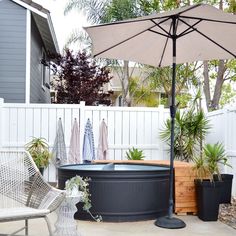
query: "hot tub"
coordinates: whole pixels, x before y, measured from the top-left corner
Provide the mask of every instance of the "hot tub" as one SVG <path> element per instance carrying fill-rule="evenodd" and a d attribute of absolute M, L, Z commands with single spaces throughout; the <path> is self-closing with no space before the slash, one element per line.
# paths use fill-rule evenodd
<path fill-rule="evenodd" d="M 67 165 L 59 167 L 58 172 L 58 183 L 60 189 L 64 189 L 66 180 L 77 175 L 84 177 L 90 177 L 91 179 L 89 186 L 91 197 L 92 208 L 90 209 L 93 214 L 102 216 L 103 221 L 120 222 L 128 221 L 149 220 L 167 214 L 168 208 L 169 186 L 169 167 L 159 166 L 155 165 L 135 164 L 77 164 L 75 165 Z M 78 210 L 75 215 L 75 218 L 84 220 L 92 218 L 82 210 L 81 204 L 77 204 Z"/>

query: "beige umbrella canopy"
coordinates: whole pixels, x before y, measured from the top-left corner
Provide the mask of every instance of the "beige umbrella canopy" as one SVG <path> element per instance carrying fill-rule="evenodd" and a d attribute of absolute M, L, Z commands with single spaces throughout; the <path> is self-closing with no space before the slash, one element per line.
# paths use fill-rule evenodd
<path fill-rule="evenodd" d="M 170 109 L 171 123 L 170 171 L 169 200 L 169 209 L 167 217 L 161 217 L 156 220 L 155 224 L 161 227 L 168 228 L 180 228 L 185 227 L 185 223 L 176 218 L 172 217 L 173 207 L 173 171 L 174 149 L 174 133 L 176 106 L 175 103 L 175 92 L 176 64 L 201 60 L 220 59 L 228 59 L 236 57 L 236 48 L 235 44 L 236 32 L 236 16 L 222 11 L 208 5 L 203 4 L 199 4 L 159 14 L 155 14 L 147 16 L 129 20 L 102 25 L 93 26 L 85 28 L 92 40 L 93 50 L 93 55 L 98 57 L 133 61 L 158 67 L 172 65 L 172 97 Z"/>
<path fill-rule="evenodd" d="M 172 41 L 173 29 L 173 17 L 175 17 L 176 38 L 177 42 L 176 47 L 176 64 L 201 60 L 218 59 L 225 59 L 234 58 L 236 54 L 235 40 L 236 36 L 235 23 L 236 25 L 236 16 L 228 13 L 225 13 L 220 10 L 208 5 L 200 4 L 159 14 L 155 14 L 130 20 L 102 25 L 93 26 L 85 28 L 92 40 L 93 48 L 93 55 L 98 57 L 134 61 L 154 66 L 165 66 L 172 65 L 172 59 L 173 45 Z"/>

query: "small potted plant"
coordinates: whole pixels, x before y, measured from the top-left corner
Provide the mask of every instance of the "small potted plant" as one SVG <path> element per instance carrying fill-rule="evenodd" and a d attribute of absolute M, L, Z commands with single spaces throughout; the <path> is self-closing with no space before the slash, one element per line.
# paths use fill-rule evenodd
<path fill-rule="evenodd" d="M 142 150 L 137 150 L 139 149 L 132 147 L 134 148 L 130 149 L 126 152 L 126 156 L 128 160 L 143 160 L 145 157 Z"/>
<path fill-rule="evenodd" d="M 203 149 L 210 171 L 213 173 L 213 177 L 214 181 L 221 181 L 221 196 L 220 203 L 231 203 L 231 197 L 232 183 L 233 175 L 231 174 L 221 174 L 220 168 L 220 165 L 225 166 L 232 167 L 232 166 L 228 164 L 228 158 L 226 154 L 225 149 L 222 143 L 217 143 L 213 144 L 206 144 Z"/>
<path fill-rule="evenodd" d="M 44 169 L 49 165 L 50 157 L 51 159 L 51 154 L 49 151 L 49 147 L 45 139 L 41 137 L 39 138 L 33 137 L 33 138 L 30 142 L 25 145 L 27 151 L 29 152 L 33 159 L 36 165 L 39 169 L 41 173 L 42 175 L 44 171 Z"/>
<path fill-rule="evenodd" d="M 70 197 L 80 197 L 80 202 L 84 203 L 83 204 L 83 210 L 87 212 L 94 220 L 98 222 L 102 221 L 102 217 L 99 215 L 94 216 L 90 211 L 91 206 L 92 208 L 90 197 L 89 188 L 89 178 L 83 178 L 80 176 L 77 175 L 66 181 L 65 185 L 66 195 Z"/>

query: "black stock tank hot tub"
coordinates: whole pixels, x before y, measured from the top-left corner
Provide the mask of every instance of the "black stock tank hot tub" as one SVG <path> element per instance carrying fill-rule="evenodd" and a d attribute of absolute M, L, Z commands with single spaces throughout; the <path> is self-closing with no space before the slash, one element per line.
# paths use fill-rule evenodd
<path fill-rule="evenodd" d="M 75 165 L 67 165 L 59 167 L 58 172 L 58 183 L 60 189 L 64 189 L 66 180 L 78 175 L 91 178 L 89 184 L 89 188 L 91 196 L 91 202 L 92 206 L 91 211 L 93 215 L 101 215 L 104 221 L 118 222 L 127 221 L 149 220 L 167 214 L 168 208 L 169 184 L 169 167 L 158 166 L 156 165 L 134 164 L 77 164 Z M 75 218 L 83 220 L 91 219 L 90 215 L 82 210 L 82 206 L 80 202 L 77 206 L 78 210 L 75 214 Z"/>

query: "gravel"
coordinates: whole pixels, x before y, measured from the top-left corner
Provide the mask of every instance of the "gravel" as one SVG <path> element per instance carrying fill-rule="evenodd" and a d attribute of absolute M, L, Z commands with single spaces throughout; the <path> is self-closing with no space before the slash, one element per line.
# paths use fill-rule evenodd
<path fill-rule="evenodd" d="M 220 204 L 219 216 L 219 220 L 224 223 L 230 226 L 235 229 L 236 229 L 236 197 L 231 199 L 231 204 Z"/>

